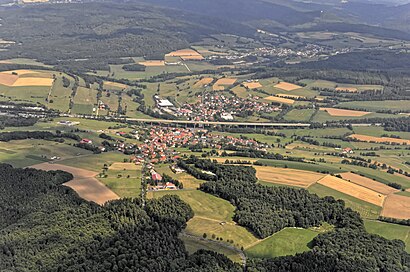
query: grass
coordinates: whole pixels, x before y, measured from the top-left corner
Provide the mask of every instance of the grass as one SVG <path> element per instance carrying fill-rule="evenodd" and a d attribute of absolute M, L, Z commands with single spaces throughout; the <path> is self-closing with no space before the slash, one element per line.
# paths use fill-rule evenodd
<path fill-rule="evenodd" d="M 308 188 L 309 192 L 316 194 L 321 197 L 332 196 L 336 199 L 340 199 L 344 201 L 346 206 L 360 213 L 363 218 L 373 219 L 377 219 L 380 214 L 382 208 L 378 206 L 369 203 L 353 197 L 337 191 L 327 187 L 320 184 L 314 184 Z"/>
<path fill-rule="evenodd" d="M 316 110 L 310 109 L 293 109 L 284 116 L 285 120 L 290 121 L 298 121 L 302 122 L 305 121 L 309 121 L 310 118 L 315 111 Z"/>
<path fill-rule="evenodd" d="M 103 168 L 104 164 L 108 164 L 109 165 L 115 162 L 123 162 L 124 158 L 128 158 L 128 156 L 118 152 L 108 152 L 104 153 L 98 154 L 93 154 L 86 156 L 78 157 L 61 161 L 60 163 L 66 165 L 85 169 L 98 172 Z"/>
<path fill-rule="evenodd" d="M 141 178 L 140 176 L 136 176 L 128 178 L 127 178 L 125 174 L 122 178 L 113 177 L 111 178 L 100 178 L 98 179 L 118 195 L 121 197 L 139 197 L 141 192 Z M 132 172 L 136 173 L 135 171 Z"/>
<path fill-rule="evenodd" d="M 385 110 L 400 111 L 410 111 L 410 103 L 407 102 L 409 101 L 403 100 L 387 100 L 383 101 L 359 101 L 343 102 L 337 105 L 340 107 L 352 109 L 365 109 L 369 111 Z"/>
<path fill-rule="evenodd" d="M 394 240 L 392 239 L 397 239 L 401 240 L 406 244 L 406 248 L 405 248 L 408 253 L 410 253 L 410 226 L 406 226 L 377 221 L 375 220 L 364 220 L 365 227 L 368 232 L 370 233 L 379 235 L 387 239 Z"/>
<path fill-rule="evenodd" d="M 285 228 L 266 239 L 255 245 L 245 250 L 247 256 L 257 258 L 272 258 L 280 256 L 284 256 L 293 255 L 304 252 L 310 250 L 309 244 L 319 233 L 309 229 Z"/>

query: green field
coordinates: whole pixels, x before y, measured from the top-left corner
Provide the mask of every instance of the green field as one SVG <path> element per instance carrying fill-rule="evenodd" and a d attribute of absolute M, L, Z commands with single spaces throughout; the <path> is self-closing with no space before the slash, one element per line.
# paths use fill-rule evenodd
<path fill-rule="evenodd" d="M 378 221 L 374 220 L 364 220 L 366 230 L 370 233 L 379 235 L 387 239 L 398 239 L 404 241 L 406 245 L 406 250 L 409 254 L 410 252 L 410 226 L 406 226 L 388 223 Z"/>
<path fill-rule="evenodd" d="M 387 100 L 383 101 L 359 101 L 343 102 L 338 104 L 339 107 L 353 109 L 365 109 L 369 111 L 387 110 L 398 111 L 410 111 L 410 105 L 409 101 L 403 100 Z"/>
<path fill-rule="evenodd" d="M 284 116 L 284 119 L 288 121 L 298 121 L 302 122 L 309 121 L 310 118 L 315 111 L 314 109 L 293 109 Z"/>
<path fill-rule="evenodd" d="M 274 160 L 262 159 L 257 161 L 268 166 L 289 168 L 301 170 L 311 171 L 318 172 L 327 171 L 331 173 L 340 173 L 344 171 L 339 168 L 339 167 L 327 164 L 321 163 L 315 163 L 317 164 L 309 163 L 305 163 L 290 161 Z"/>
<path fill-rule="evenodd" d="M 249 257 L 262 258 L 272 258 L 280 256 L 294 255 L 297 253 L 301 253 L 310 250 L 309 244 L 319 233 L 309 229 L 289 228 L 285 228 L 266 239 L 251 247 L 246 249 L 246 253 Z"/>
<path fill-rule="evenodd" d="M 93 171 L 100 172 L 104 165 L 105 164 L 109 165 L 115 162 L 122 162 L 130 157 L 118 152 L 107 152 L 105 153 L 97 154 L 93 154 L 86 156 L 78 157 L 61 161 L 59 163 L 70 166 L 75 167 L 81 168 Z"/>

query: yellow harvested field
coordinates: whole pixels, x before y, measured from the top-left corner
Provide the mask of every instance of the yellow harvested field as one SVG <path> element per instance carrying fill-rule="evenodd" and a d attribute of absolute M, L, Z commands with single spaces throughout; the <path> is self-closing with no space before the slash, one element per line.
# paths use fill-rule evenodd
<path fill-rule="evenodd" d="M 276 102 L 284 104 L 294 104 L 295 102 L 296 101 L 291 99 L 285 98 L 274 96 L 267 96 L 269 97 L 265 97 L 264 99 L 269 101 Z"/>
<path fill-rule="evenodd" d="M 202 87 L 206 85 L 208 85 L 213 82 L 213 78 L 206 77 L 208 78 L 203 78 L 194 84 L 193 87 L 198 88 Z"/>
<path fill-rule="evenodd" d="M 184 60 L 204 60 L 204 57 L 202 55 L 198 54 L 199 55 L 187 56 L 181 56 L 181 59 Z"/>
<path fill-rule="evenodd" d="M 243 83 L 244 87 L 248 88 L 249 89 L 253 89 L 260 88 L 263 86 L 258 82 L 245 82 L 247 83 Z"/>
<path fill-rule="evenodd" d="M 225 87 L 228 86 L 233 85 L 236 81 L 238 79 L 232 78 L 220 78 L 222 79 L 218 79 L 216 83 L 213 86 L 213 90 L 218 91 L 225 90 Z"/>
<path fill-rule="evenodd" d="M 383 206 L 383 203 L 386 197 L 385 195 L 372 190 L 342 179 L 329 175 L 328 175 L 318 181 L 317 183 L 351 196 L 370 203 L 379 206 Z"/>
<path fill-rule="evenodd" d="M 4 74 L 17 74 L 19 76 L 27 74 L 38 74 L 39 72 L 32 70 L 27 70 L 21 69 L 23 70 L 17 70 L 5 71 L 1 73 Z"/>
<path fill-rule="evenodd" d="M 165 61 L 159 60 L 148 60 L 150 61 L 139 62 L 140 65 L 143 65 L 147 67 L 152 67 L 165 66 Z"/>
<path fill-rule="evenodd" d="M 79 196 L 86 200 L 94 202 L 98 204 L 102 205 L 108 201 L 113 200 L 121 198 L 120 197 L 99 181 L 95 177 L 98 173 L 92 171 L 58 164 L 43 163 L 29 167 L 39 169 L 47 171 L 54 170 L 60 170 L 68 172 L 74 175 L 74 179 L 64 184 L 77 192 Z"/>
<path fill-rule="evenodd" d="M 325 111 L 332 116 L 349 117 L 359 117 L 367 115 L 371 113 L 371 112 L 360 111 L 350 110 L 341 109 L 335 108 L 320 108 L 321 111 Z"/>
<path fill-rule="evenodd" d="M 336 91 L 347 92 L 357 92 L 358 90 L 357 88 L 353 87 L 338 87 L 337 86 Z"/>
<path fill-rule="evenodd" d="M 117 88 L 124 89 L 128 87 L 127 85 L 120 83 L 108 81 L 104 81 L 104 86 L 107 85 L 107 86 Z"/>
<path fill-rule="evenodd" d="M 395 218 L 400 219 L 410 219 L 410 197 L 393 194 L 388 196 L 387 197 L 384 203 L 384 206 L 381 215 L 385 217 Z"/>
<path fill-rule="evenodd" d="M 288 94 L 277 94 L 278 97 L 288 98 L 295 99 L 302 98 L 306 98 L 303 96 L 294 95 Z"/>
<path fill-rule="evenodd" d="M 258 179 L 266 182 L 285 185 L 301 187 L 306 188 L 315 183 L 326 175 L 309 171 L 298 170 L 286 168 L 279 168 L 264 166 L 252 166 L 257 170 L 256 175 Z"/>
<path fill-rule="evenodd" d="M 197 56 L 201 56 L 201 57 L 203 56 L 196 51 L 192 49 L 181 49 L 183 50 L 179 50 L 171 52 L 165 55 L 165 56 L 172 57 L 180 57 Z"/>
<path fill-rule="evenodd" d="M 291 83 L 285 82 L 280 82 L 280 83 L 275 85 L 274 87 L 277 88 L 287 91 L 290 91 L 302 88 L 302 87 Z"/>
<path fill-rule="evenodd" d="M 125 163 L 115 162 L 117 163 L 113 163 L 109 168 L 109 170 L 141 170 L 141 166 L 140 165 L 136 165 L 133 163 Z"/>
<path fill-rule="evenodd" d="M 55 80 L 51 78 L 29 77 L 24 77 L 22 78 L 18 78 L 14 84 L 11 86 L 15 87 L 34 86 L 52 86 L 54 81 Z"/>
<path fill-rule="evenodd" d="M 11 86 L 17 81 L 18 77 L 17 75 L 8 74 L 4 73 L 0 73 L 0 85 Z"/>
<path fill-rule="evenodd" d="M 399 190 L 393 188 L 382 183 L 378 182 L 366 177 L 361 176 L 357 174 L 349 172 L 345 172 L 347 173 L 342 173 L 340 174 L 342 178 L 346 180 L 354 183 L 361 186 L 372 190 L 380 193 L 386 195 L 392 194 L 398 192 Z"/>
<path fill-rule="evenodd" d="M 357 134 L 353 134 L 348 137 L 350 137 L 359 141 L 369 142 L 382 143 L 390 143 L 403 144 L 410 145 L 410 140 L 403 139 L 399 139 L 386 137 L 377 137 L 365 135 Z"/>

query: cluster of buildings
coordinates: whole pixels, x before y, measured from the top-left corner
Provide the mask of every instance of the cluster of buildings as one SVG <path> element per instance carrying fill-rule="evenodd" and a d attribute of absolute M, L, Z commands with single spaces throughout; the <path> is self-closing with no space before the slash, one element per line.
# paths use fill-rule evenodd
<path fill-rule="evenodd" d="M 245 99 L 233 96 L 215 93 L 207 93 L 202 96 L 202 101 L 195 104 L 184 104 L 177 113 L 178 116 L 185 116 L 188 120 L 201 121 L 219 121 L 217 120 L 233 121 L 235 116 L 241 116 L 243 117 L 253 115 L 253 113 L 270 113 L 281 110 L 278 107 L 264 102 L 259 102 L 260 97 L 249 97 Z"/>

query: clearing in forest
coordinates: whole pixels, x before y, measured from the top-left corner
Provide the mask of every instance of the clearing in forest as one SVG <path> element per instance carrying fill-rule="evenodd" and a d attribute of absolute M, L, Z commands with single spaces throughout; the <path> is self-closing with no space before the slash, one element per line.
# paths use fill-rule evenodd
<path fill-rule="evenodd" d="M 381 215 L 385 217 L 401 219 L 409 219 L 410 217 L 410 197 L 393 194 L 388 196 L 387 197 L 384 203 L 384 206 Z"/>
<path fill-rule="evenodd" d="M 361 117 L 369 114 L 372 112 L 359 111 L 353 110 L 349 110 L 334 108 L 320 108 L 321 111 L 326 111 L 329 115 L 333 116 L 350 117 Z"/>
<path fill-rule="evenodd" d="M 290 91 L 302 88 L 301 86 L 286 82 L 281 82 L 277 84 L 273 87 L 278 88 L 286 91 Z"/>
<path fill-rule="evenodd" d="M 328 175 L 318 181 L 317 183 L 343 193 L 354 197 L 372 204 L 379 206 L 383 206 L 383 202 L 386 197 L 385 195 L 372 190 L 342 179 L 329 175 Z"/>
<path fill-rule="evenodd" d="M 387 195 L 398 192 L 399 190 L 393 188 L 387 185 L 382 183 L 360 175 L 350 172 L 345 172 L 347 173 L 342 173 L 340 174 L 343 179 L 347 180 L 363 187 L 365 187 L 374 191 Z"/>
<path fill-rule="evenodd" d="M 95 178 L 98 173 L 91 171 L 74 167 L 58 164 L 43 163 L 29 167 L 39 169 L 47 171 L 54 170 L 60 170 L 68 172 L 74 175 L 74 179 L 66 183 L 63 184 L 69 187 L 76 191 L 80 197 L 86 200 L 95 202 L 96 203 L 102 205 L 108 201 L 112 200 L 119 199 L 119 196 L 112 191 Z"/>
<path fill-rule="evenodd" d="M 299 187 L 306 188 L 319 180 L 326 175 L 309 171 L 298 170 L 285 168 L 278 168 L 266 166 L 252 166 L 257 170 L 256 175 L 258 179 L 269 183 L 273 183 Z"/>

